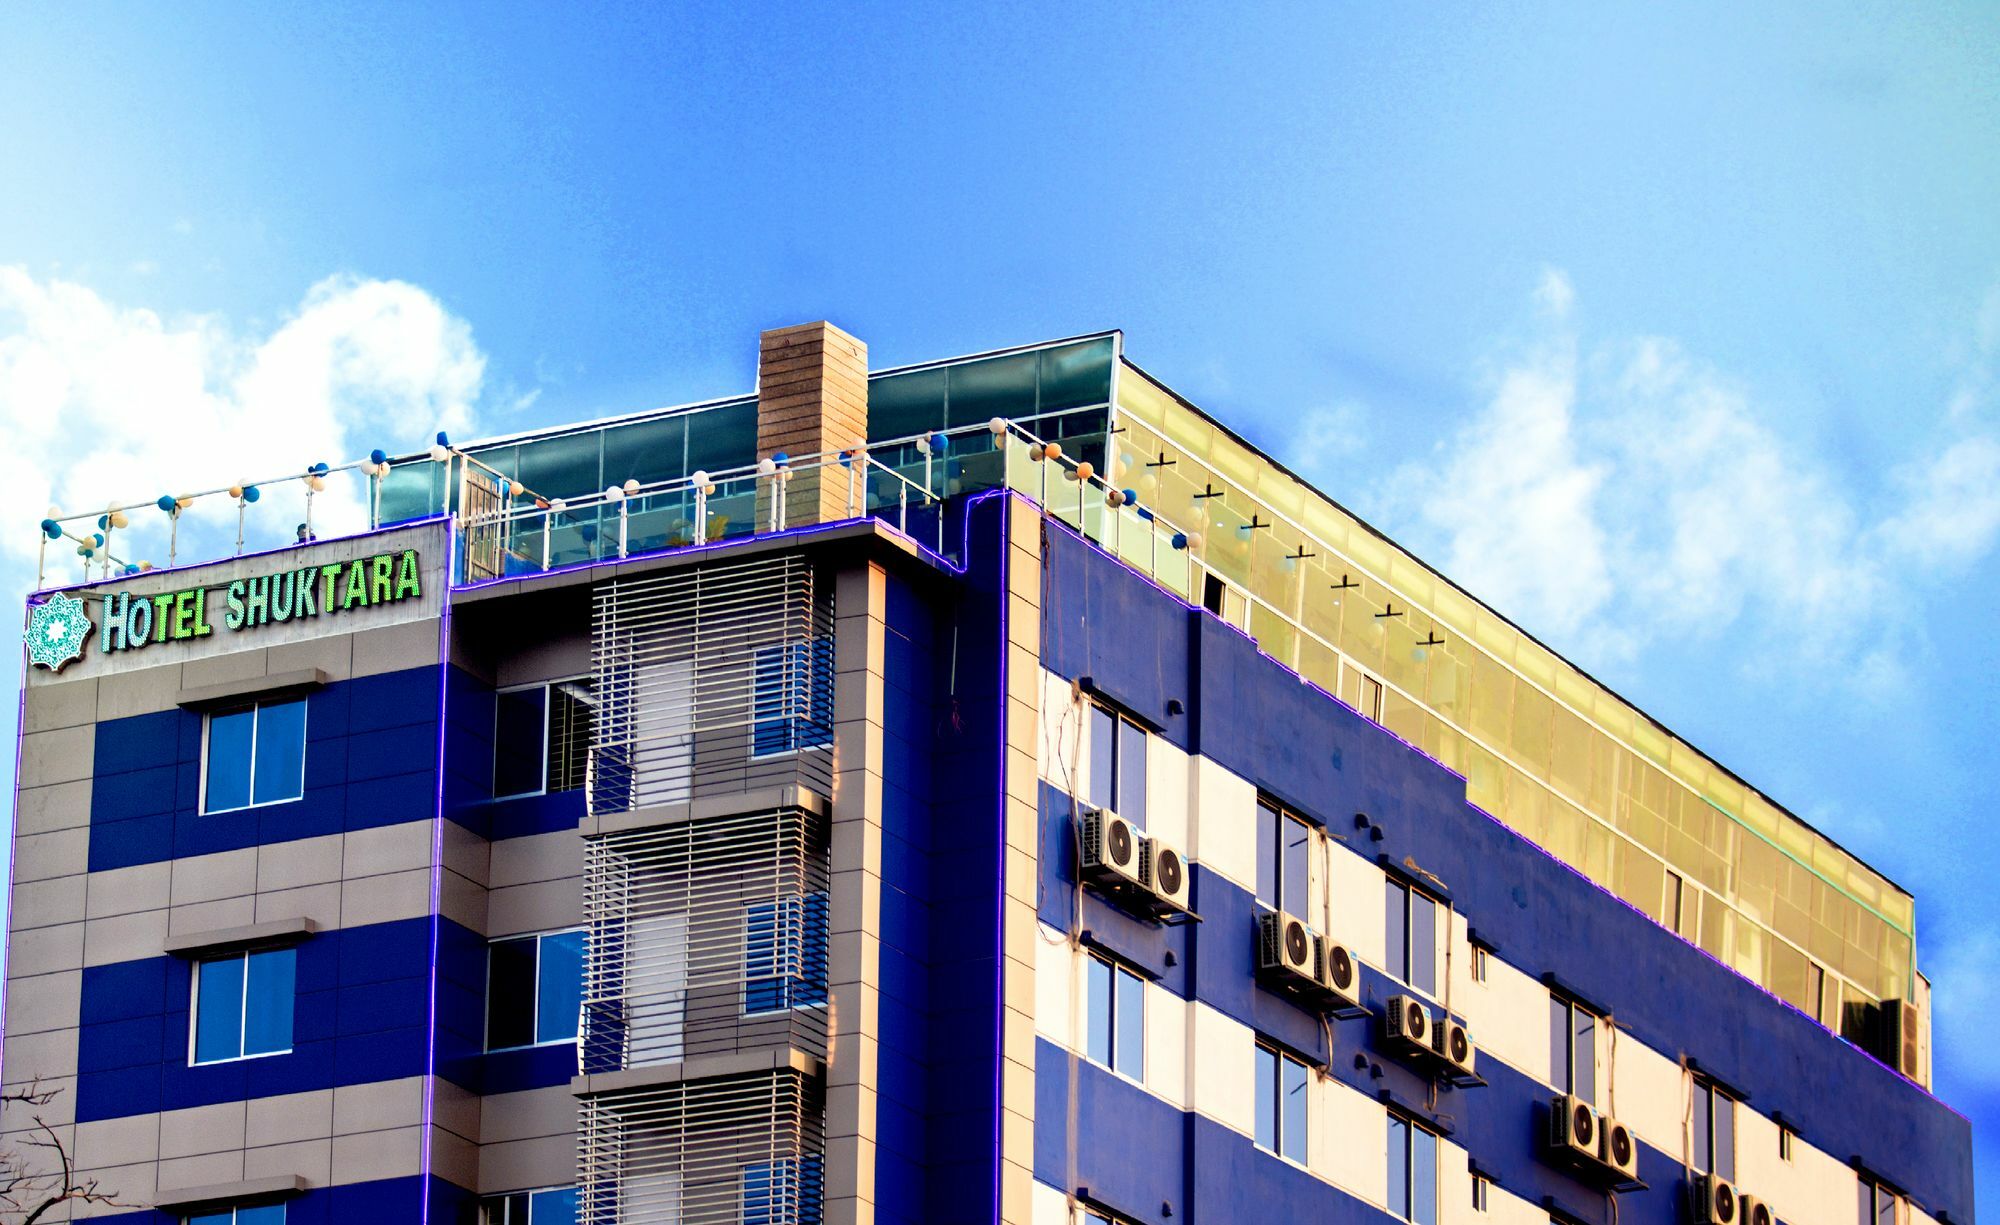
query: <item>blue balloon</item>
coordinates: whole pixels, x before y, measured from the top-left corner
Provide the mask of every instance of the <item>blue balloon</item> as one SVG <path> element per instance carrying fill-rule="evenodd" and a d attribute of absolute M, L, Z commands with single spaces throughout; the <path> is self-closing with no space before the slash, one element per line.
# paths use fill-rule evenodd
<path fill-rule="evenodd" d="M 324 462 L 320 462 L 313 465 L 310 470 L 312 474 L 323 477 L 329 474 L 330 469 L 328 464 Z"/>
<path fill-rule="evenodd" d="M 780 451 L 773 454 L 772 458 L 774 463 L 780 466 L 788 465 L 791 460 L 786 452 Z"/>
<path fill-rule="evenodd" d="M 851 467 L 853 462 L 853 455 L 851 451 L 843 449 L 839 453 L 838 458 L 842 466 L 847 467 Z"/>
<path fill-rule="evenodd" d="M 50 540 L 60 539 L 62 535 L 61 525 L 53 519 L 43 519 L 41 523 L 41 529 Z"/>
<path fill-rule="evenodd" d="M 1144 521 L 1152 521 L 1155 517 L 1148 507 L 1138 506 L 1135 509 L 1138 516 Z"/>
<path fill-rule="evenodd" d="M 1131 489 L 1123 489 L 1122 495 L 1126 502 L 1131 504 L 1136 508 L 1139 502 L 1136 491 Z"/>
<path fill-rule="evenodd" d="M 438 431 L 435 437 L 436 445 L 443 446 L 450 446 L 446 431 Z"/>
<path fill-rule="evenodd" d="M 387 453 L 382 449 L 378 448 L 371 451 L 370 456 L 371 462 L 379 465 L 387 461 Z"/>
<path fill-rule="evenodd" d="M 939 432 L 931 434 L 930 442 L 933 453 L 942 454 L 948 451 L 950 441 L 946 434 Z"/>
<path fill-rule="evenodd" d="M 156 502 L 156 506 L 164 512 L 171 514 L 175 512 L 177 505 L 177 499 L 171 495 L 162 495 Z"/>
<path fill-rule="evenodd" d="M 260 490 L 254 486 L 245 486 L 243 492 L 243 500 L 248 503 L 254 503 L 258 501 L 261 495 Z"/>
<path fill-rule="evenodd" d="M 1176 550 L 1183 550 L 1187 547 L 1188 539 L 1185 533 L 1176 532 L 1172 538 L 1171 547 Z"/>
<path fill-rule="evenodd" d="M 127 575 L 134 575 L 141 572 L 141 568 L 136 564 L 128 563 L 123 568 L 123 573 Z"/>

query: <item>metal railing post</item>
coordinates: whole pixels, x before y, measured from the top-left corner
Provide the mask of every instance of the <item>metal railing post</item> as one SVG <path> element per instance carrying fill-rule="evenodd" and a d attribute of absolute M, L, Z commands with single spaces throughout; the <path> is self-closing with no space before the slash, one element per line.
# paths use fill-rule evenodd
<path fill-rule="evenodd" d="M 619 506 L 619 528 L 618 555 L 621 560 L 627 557 L 629 524 L 629 497 L 620 499 Z"/>
<path fill-rule="evenodd" d="M 705 485 L 696 485 L 694 489 L 694 544 L 707 544 L 708 515 L 707 510 L 707 490 Z"/>
<path fill-rule="evenodd" d="M 554 511 L 550 509 L 544 511 L 544 525 L 542 547 L 542 560 L 541 569 L 545 572 L 550 569 Z"/>

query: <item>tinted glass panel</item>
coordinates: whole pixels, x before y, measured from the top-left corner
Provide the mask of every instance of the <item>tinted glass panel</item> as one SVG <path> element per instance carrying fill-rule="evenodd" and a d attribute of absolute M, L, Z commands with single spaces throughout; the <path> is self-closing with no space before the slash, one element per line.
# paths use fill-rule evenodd
<path fill-rule="evenodd" d="M 1386 1171 L 1389 1213 L 1394 1217 L 1407 1220 L 1409 1212 L 1408 1179 L 1409 1175 L 1409 1125 L 1401 1118 L 1390 1115 L 1387 1124 L 1387 1164 Z"/>
<path fill-rule="evenodd" d="M 197 1063 L 238 1057 L 241 1053 L 244 959 L 240 956 L 198 963 L 195 1057 Z"/>
<path fill-rule="evenodd" d="M 1039 396 L 1040 412 L 1106 403 L 1110 396 L 1112 342 L 1109 337 L 1042 351 Z"/>
<path fill-rule="evenodd" d="M 1896 1198 L 1878 1187 L 1875 1194 L 1875 1217 L 1876 1225 L 1896 1225 Z"/>
<path fill-rule="evenodd" d="M 604 434 L 603 474 L 605 487 L 632 479 L 646 485 L 685 476 L 686 417 L 671 417 L 665 419 L 606 430 Z"/>
<path fill-rule="evenodd" d="M 1710 1105 L 1706 1093 L 1697 1085 L 1691 1112 L 1691 1131 L 1692 1149 L 1697 1167 L 1712 1172 L 1712 1153 L 1710 1119 Z"/>
<path fill-rule="evenodd" d="M 395 466 L 381 483 L 380 498 L 380 522 L 384 525 L 427 516 L 438 512 L 433 486 L 435 466 L 425 461 Z"/>
<path fill-rule="evenodd" d="M 1147 733 L 1136 724 L 1121 720 L 1119 724 L 1119 750 L 1117 767 L 1119 791 L 1118 812 L 1140 830 L 1144 831 L 1146 812 Z"/>
<path fill-rule="evenodd" d="M 953 427 L 985 422 L 993 417 L 1020 418 L 1036 413 L 1036 389 L 1039 355 L 1033 352 L 955 365 L 947 368 L 949 394 L 948 421 Z"/>
<path fill-rule="evenodd" d="M 1115 976 L 1116 997 L 1114 1011 L 1116 1030 L 1114 1042 L 1115 1069 L 1136 1080 L 1143 1079 L 1144 1035 L 1145 1014 L 1143 980 L 1129 972 L 1120 969 Z"/>
<path fill-rule="evenodd" d="M 1308 853 L 1310 838 L 1308 826 L 1296 818 L 1286 817 L 1282 824 L 1282 872 L 1280 882 L 1280 907 L 1313 923 L 1317 916 L 1309 915 L 1309 874 Z"/>
<path fill-rule="evenodd" d="M 868 430 L 871 440 L 879 441 L 906 437 L 939 429 L 945 424 L 945 405 L 946 373 L 942 368 L 870 379 L 868 390 Z"/>
<path fill-rule="evenodd" d="M 1735 1179 L 1734 1160 L 1735 1141 L 1734 1130 L 1734 1102 L 1721 1093 L 1713 1093 L 1714 1172 L 1720 1177 L 1733 1183 Z"/>
<path fill-rule="evenodd" d="M 257 711 L 253 802 L 260 804 L 299 798 L 302 794 L 305 741 L 306 703 L 301 700 L 259 706 Z"/>
<path fill-rule="evenodd" d="M 576 1225 L 578 1208 L 578 1190 L 572 1187 L 536 1193 L 533 1197 L 528 1225 Z"/>
<path fill-rule="evenodd" d="M 546 690 L 539 688 L 499 693 L 496 697 L 495 764 L 494 794 L 500 797 L 534 793 L 543 787 L 546 719 L 545 712 Z"/>
<path fill-rule="evenodd" d="M 1298 1061 L 1287 1058 L 1282 1061 L 1283 1114 L 1281 1124 L 1283 1155 L 1304 1164 L 1307 1156 L 1307 1090 L 1308 1076 L 1306 1067 Z"/>
<path fill-rule="evenodd" d="M 1549 1033 L 1550 1037 L 1549 1062 L 1551 1081 L 1557 1089 L 1566 1092 L 1574 1092 L 1569 1053 L 1570 1031 L 1569 1009 L 1566 1001 L 1551 996 L 1550 1004 Z"/>
<path fill-rule="evenodd" d="M 756 463 L 756 405 L 753 400 L 709 409 L 688 418 L 688 471 L 704 470 L 711 473 L 747 466 Z"/>
<path fill-rule="evenodd" d="M 1385 904 L 1386 964 L 1391 975 L 1407 981 L 1409 940 L 1408 923 L 1409 893 L 1401 884 L 1391 881 L 1386 883 Z"/>
<path fill-rule="evenodd" d="M 245 710 L 214 715 L 209 719 L 206 773 L 205 811 L 214 812 L 243 807 L 250 803 L 250 775 L 253 741 L 254 711 Z"/>
<path fill-rule="evenodd" d="M 1278 1103 L 1277 1082 L 1277 1054 L 1270 1049 L 1260 1046 L 1255 1048 L 1255 1143 L 1265 1149 L 1276 1152 Z"/>
<path fill-rule="evenodd" d="M 1257 811 L 1256 845 L 1257 849 L 1257 899 L 1274 908 L 1278 908 L 1278 836 L 1279 814 L 1269 805 L 1260 802 Z"/>
<path fill-rule="evenodd" d="M 553 1042 L 576 1038 L 580 1006 L 585 934 L 579 930 L 542 937 L 540 949 L 536 1037 L 537 1042 Z"/>
<path fill-rule="evenodd" d="M 1433 1134 L 1420 1128 L 1411 1127 L 1410 1132 L 1411 1156 L 1410 1180 L 1411 1220 L 1418 1225 L 1437 1225 L 1436 1189 L 1437 1185 L 1437 1139 Z"/>
<path fill-rule="evenodd" d="M 487 1017 L 487 1043 L 489 1050 L 528 1045 L 534 1041 L 535 962 L 535 939 L 530 938 L 494 942 L 490 947 Z"/>
<path fill-rule="evenodd" d="M 286 1210 L 284 1204 L 268 1204 L 259 1206 L 239 1208 L 236 1212 L 235 1225 L 283 1225 L 286 1218 Z"/>
<path fill-rule="evenodd" d="M 1422 991 L 1435 994 L 1436 989 L 1436 954 L 1437 944 L 1436 921 L 1437 904 L 1427 896 L 1411 891 L 1410 896 L 1410 924 L 1408 940 L 1408 952 L 1410 968 L 1409 985 Z"/>
<path fill-rule="evenodd" d="M 288 948 L 251 954 L 248 959 L 246 995 L 244 1013 L 244 1054 L 264 1054 L 289 1050 L 292 1044 L 295 992 L 295 950 Z"/>
<path fill-rule="evenodd" d="M 1595 1017 L 1583 1008 L 1573 1008 L 1572 1073 L 1575 1093 L 1586 1101 L 1595 1103 Z"/>
<path fill-rule="evenodd" d="M 1113 970 L 1109 964 L 1093 957 L 1086 960 L 1086 1057 L 1108 1067 L 1111 1063 L 1113 989 L 1112 984 Z"/>
<path fill-rule="evenodd" d="M 1092 706 L 1090 710 L 1090 763 L 1088 783 L 1088 801 L 1094 808 L 1112 808 L 1115 777 L 1116 719 L 1102 707 Z"/>
<path fill-rule="evenodd" d="M 596 430 L 521 443 L 518 479 L 531 492 L 546 498 L 572 498 L 603 490 L 605 486 L 600 477 L 601 433 Z"/>
<path fill-rule="evenodd" d="M 189 1216 L 187 1225 L 231 1225 L 232 1213 L 226 1210 L 218 1213 L 205 1213 Z M 1864 1225 L 1872 1225 L 1871 1222 L 1864 1221 Z"/>

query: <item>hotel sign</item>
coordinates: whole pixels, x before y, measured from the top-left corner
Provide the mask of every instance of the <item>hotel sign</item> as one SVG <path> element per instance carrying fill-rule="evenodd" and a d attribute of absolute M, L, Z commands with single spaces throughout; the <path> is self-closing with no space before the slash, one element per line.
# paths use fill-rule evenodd
<path fill-rule="evenodd" d="M 84 644 L 94 640 L 99 653 L 107 656 L 177 642 L 190 642 L 217 634 L 245 632 L 268 626 L 314 620 L 419 599 L 423 592 L 422 567 L 418 550 L 408 549 L 234 579 L 229 582 L 159 593 L 110 592 L 98 598 L 94 624 L 81 601 L 59 592 L 31 610 L 28 640 L 31 663 L 55 671 L 81 656 Z"/>

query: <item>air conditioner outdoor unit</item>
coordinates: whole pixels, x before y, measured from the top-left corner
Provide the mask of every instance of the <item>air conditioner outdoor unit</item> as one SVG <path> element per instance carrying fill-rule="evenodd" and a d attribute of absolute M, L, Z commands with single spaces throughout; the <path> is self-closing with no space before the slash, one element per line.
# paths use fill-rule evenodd
<path fill-rule="evenodd" d="M 1384 1034 L 1391 1046 L 1400 1048 L 1403 1054 L 1432 1055 L 1432 1033 L 1434 1022 L 1426 1006 L 1414 997 L 1397 994 L 1388 1000 L 1384 1014 Z"/>
<path fill-rule="evenodd" d="M 1557 1154 L 1594 1166 L 1599 1162 L 1603 1143 L 1601 1120 L 1594 1107 L 1572 1094 L 1562 1094 L 1553 1099 L 1550 1109 L 1550 1146 Z"/>
<path fill-rule="evenodd" d="M 1433 1052 L 1451 1071 L 1454 1077 L 1471 1078 L 1474 1074 L 1477 1050 L 1464 1025 L 1446 1015 L 1433 1026 Z"/>
<path fill-rule="evenodd" d="M 1191 870 L 1185 858 L 1178 849 L 1158 838 L 1146 838 L 1144 842 L 1141 870 L 1142 883 L 1151 891 L 1155 910 L 1162 913 L 1187 913 L 1191 911 Z"/>
<path fill-rule="evenodd" d="M 1627 1181 L 1638 1181 L 1638 1143 L 1629 1126 L 1609 1116 L 1603 1116 L 1599 1122 L 1602 1135 L 1601 1164 Z"/>
<path fill-rule="evenodd" d="M 1258 916 L 1257 937 L 1257 962 L 1260 974 L 1273 983 L 1294 989 L 1313 989 L 1317 987 L 1319 937 L 1312 932 L 1303 921 L 1285 912 L 1264 912 Z"/>
<path fill-rule="evenodd" d="M 1328 938 L 1321 941 L 1318 979 L 1320 984 L 1331 997 L 1334 1010 L 1338 1012 L 1360 1012 L 1366 1010 L 1361 1002 L 1359 966 L 1352 953 L 1347 947 Z"/>
<path fill-rule="evenodd" d="M 1752 1196 L 1738 1194 L 1738 1215 L 1741 1225 L 1776 1225 L 1776 1216 L 1768 1204 Z"/>
<path fill-rule="evenodd" d="M 1082 871 L 1085 879 L 1117 888 L 1142 886 L 1144 840 L 1138 835 L 1129 822 L 1111 813 L 1099 810 L 1086 813 L 1082 818 Z"/>
<path fill-rule="evenodd" d="M 1915 1003 L 1891 998 L 1880 1005 L 1880 1055 L 1903 1075 L 1912 1080 L 1919 1080 L 1921 1071 L 1919 1053 L 1919 1013 Z"/>
<path fill-rule="evenodd" d="M 1741 1202 L 1735 1188 L 1728 1182 L 1711 1174 L 1699 1174 L 1690 1183 L 1692 1195 L 1692 1216 L 1697 1225 L 1738 1225 L 1741 1218 Z"/>

